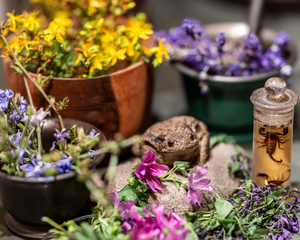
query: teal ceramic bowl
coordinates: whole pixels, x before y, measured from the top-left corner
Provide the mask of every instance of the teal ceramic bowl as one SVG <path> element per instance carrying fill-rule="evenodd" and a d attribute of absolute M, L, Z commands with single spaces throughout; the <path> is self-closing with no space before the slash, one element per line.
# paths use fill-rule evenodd
<path fill-rule="evenodd" d="M 252 140 L 253 115 L 253 106 L 250 100 L 250 97 L 253 91 L 264 86 L 265 81 L 270 78 L 275 76 L 279 76 L 279 71 L 275 70 L 268 72 L 246 77 L 213 76 L 209 77 L 209 93 L 205 95 L 200 93 L 198 75 L 200 73 L 180 63 L 173 63 L 173 65 L 178 71 L 181 74 L 184 86 L 190 114 L 206 123 L 212 135 L 222 132 L 233 136 L 238 143 L 249 142 Z M 249 26 L 245 23 L 218 23 L 214 24 L 209 24 L 205 26 L 205 30 L 212 38 L 216 37 L 219 32 L 224 32 L 227 39 L 241 41 L 242 36 L 249 34 Z M 265 50 L 272 44 L 274 38 L 277 33 L 276 31 L 268 28 L 262 28 L 259 33 L 259 37 Z M 288 59 L 288 63 L 291 64 L 295 63 L 297 52 L 296 47 L 292 44 L 290 48 Z"/>

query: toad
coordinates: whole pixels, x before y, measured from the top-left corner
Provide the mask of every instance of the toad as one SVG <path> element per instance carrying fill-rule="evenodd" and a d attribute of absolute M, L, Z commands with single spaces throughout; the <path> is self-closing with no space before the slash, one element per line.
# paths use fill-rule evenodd
<path fill-rule="evenodd" d="M 190 162 L 192 166 L 199 164 L 203 166 L 208 158 L 209 152 L 209 133 L 205 124 L 193 117 L 187 116 L 177 116 L 162 122 L 158 122 L 147 129 L 142 136 L 140 143 L 133 146 L 133 153 L 139 157 L 144 158 L 147 150 L 154 152 L 157 156 L 156 162 L 160 164 L 171 165 L 176 161 L 186 161 Z"/>

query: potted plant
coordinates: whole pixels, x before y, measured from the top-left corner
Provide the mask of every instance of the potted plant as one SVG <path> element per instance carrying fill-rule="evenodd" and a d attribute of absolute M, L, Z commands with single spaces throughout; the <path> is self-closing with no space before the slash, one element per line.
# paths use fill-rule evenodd
<path fill-rule="evenodd" d="M 271 77 L 281 75 L 287 80 L 291 78 L 293 71 L 291 65 L 296 59 L 296 49 L 287 33 L 283 31 L 279 32 L 263 27 L 257 35 L 253 33 L 249 34 L 249 26 L 244 23 L 219 23 L 202 26 L 198 21 L 191 19 L 185 19 L 181 26 L 167 31 L 160 31 L 156 33 L 156 38 L 165 40 L 169 47 L 170 58 L 175 69 L 179 71 L 182 77 L 191 114 L 206 123 L 212 132 L 225 132 L 235 137 L 238 142 L 252 141 L 253 107 L 249 99 L 254 90 L 263 86 L 265 81 Z"/>
<path fill-rule="evenodd" d="M 77 215 L 84 209 L 89 201 L 89 193 L 84 183 L 77 181 L 77 172 L 84 173 L 99 164 L 104 157 L 106 150 L 103 146 L 106 139 L 102 132 L 93 126 L 77 120 L 62 118 L 60 113 L 66 106 L 68 102 L 67 98 L 59 102 L 51 100 L 43 90 L 42 83 L 33 79 L 22 65 L 18 57 L 12 50 L 3 34 L 8 24 L 1 26 L 0 34 L 9 51 L 14 63 L 13 68 L 18 69 L 31 81 L 45 98 L 48 104 L 48 109 L 41 108 L 37 111 L 33 103 L 30 90 L 26 81 L 26 89 L 29 100 L 29 104 L 20 94 L 16 94 L 11 90 L 0 90 L 0 105 L 2 113 L 0 119 L 0 152 L 0 195 L 4 206 L 8 213 L 6 219 L 8 225 L 21 227 L 23 223 L 29 225 L 42 225 L 41 216 L 49 215 L 61 222 Z M 50 113 L 50 107 L 56 114 L 58 118 L 45 119 Z"/>
<path fill-rule="evenodd" d="M 52 96 L 58 101 L 62 101 L 65 96 L 69 97 L 70 101 L 68 109 L 62 113 L 63 117 L 72 118 L 88 122 L 101 129 L 108 138 L 112 137 L 114 133 L 120 132 L 125 138 L 135 134 L 140 128 L 150 103 L 153 84 L 151 68 L 147 63 L 151 55 L 155 55 L 153 62 L 155 67 L 163 61 L 161 56 L 166 50 L 164 46 L 152 48 L 148 48 L 153 45 L 150 38 L 153 32 L 150 25 L 147 21 L 145 14 L 138 14 L 134 17 L 120 17 L 135 5 L 133 1 L 101 1 L 95 0 L 73 1 L 48 1 L 36 0 L 32 2 L 39 3 L 41 14 L 39 15 L 37 11 L 16 16 L 12 13 L 8 13 L 10 26 L 5 30 L 4 34 L 13 33 L 9 42 L 14 52 L 16 51 L 21 62 L 25 64 L 31 76 L 44 82 L 44 90 L 47 94 Z M 22 76 L 11 71 L 11 61 L 6 57 L 4 62 L 9 88 L 15 92 L 19 92 L 27 98 L 24 81 Z M 34 87 L 32 83 L 28 83 L 32 94 L 32 99 L 36 106 L 46 107 L 46 101 Z M 143 43 L 142 40 L 149 41 Z"/>

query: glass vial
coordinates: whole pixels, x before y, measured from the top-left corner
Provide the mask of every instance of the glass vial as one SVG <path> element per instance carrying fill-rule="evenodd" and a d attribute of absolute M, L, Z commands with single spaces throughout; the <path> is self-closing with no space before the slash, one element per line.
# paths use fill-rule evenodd
<path fill-rule="evenodd" d="M 291 155 L 293 139 L 293 127 L 294 107 L 298 101 L 298 97 L 296 93 L 288 89 L 284 80 L 280 78 L 274 77 L 265 82 L 265 87 L 255 90 L 250 98 L 254 106 L 254 118 L 253 141 L 253 164 L 252 181 L 262 187 L 266 182 L 275 184 L 278 189 L 286 185 L 288 192 L 290 188 L 291 164 Z"/>

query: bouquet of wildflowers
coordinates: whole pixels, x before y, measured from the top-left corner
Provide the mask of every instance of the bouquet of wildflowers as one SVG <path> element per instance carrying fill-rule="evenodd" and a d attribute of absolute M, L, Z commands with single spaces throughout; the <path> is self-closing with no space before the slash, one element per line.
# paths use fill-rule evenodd
<path fill-rule="evenodd" d="M 55 77 L 72 78 L 78 77 L 80 78 L 93 77 L 108 74 L 124 68 L 142 59 L 148 63 L 150 55 L 156 55 L 153 61 L 154 67 L 162 63 L 163 55 L 168 56 L 166 47 L 162 45 L 150 49 L 142 45 L 142 40 L 146 40 L 153 34 L 152 27 L 147 21 L 145 14 L 141 13 L 134 17 L 124 18 L 118 18 L 134 6 L 134 2 L 127 0 L 112 1 L 96 0 L 80 1 L 82 0 L 57 0 L 51 1 L 35 0 L 34 2 L 39 3 L 41 7 L 46 15 L 42 15 L 37 11 L 29 13 L 25 11 L 20 15 L 15 16 L 13 12 L 8 14 L 7 27 L 4 32 L 4 36 L 11 34 L 9 43 L 13 52 L 17 53 L 20 61 L 29 71 L 47 76 L 52 75 Z M 7 47 L 4 53 L 4 57 L 9 55 Z"/>
<path fill-rule="evenodd" d="M 292 190 L 286 198 L 282 194 L 286 195 L 286 188 L 277 189 L 275 185 L 266 181 L 264 187 L 258 187 L 250 180 L 244 182 L 241 186 L 236 188 L 217 186 L 210 186 L 210 178 L 204 178 L 208 171 L 207 167 L 197 167 L 195 175 L 188 172 L 189 164 L 185 162 L 175 162 L 172 170 L 164 165 L 155 164 L 156 155 L 148 151 L 143 161 L 133 168 L 127 185 L 119 191 L 115 190 L 110 193 L 114 205 L 108 205 L 104 208 L 100 203 L 94 209 L 92 215 L 86 216 L 89 220 L 78 225 L 75 220 L 66 222 L 62 225 L 58 225 L 50 219 L 46 217 L 42 219 L 57 229 L 49 230 L 57 235 L 52 239 L 79 239 L 83 240 L 94 239 L 108 240 L 113 239 L 150 240 L 176 239 L 181 240 L 191 240 L 206 239 L 210 240 L 225 239 L 239 240 L 258 239 L 262 238 L 271 240 L 276 239 L 280 240 L 289 239 L 299 232 L 299 224 L 296 214 L 300 212 L 300 205 L 299 190 Z M 177 186 L 183 186 L 187 192 L 186 202 L 201 207 L 203 191 L 210 191 L 215 187 L 236 189 L 237 193 L 231 195 L 227 198 L 217 195 L 213 198 L 213 203 L 208 205 L 210 211 L 202 211 L 200 207 L 197 212 L 185 212 L 185 219 L 179 216 L 171 210 L 167 210 L 163 205 L 152 204 L 152 211 L 146 210 L 144 203 L 149 197 L 151 193 L 162 190 L 161 181 L 172 181 Z M 172 173 L 180 171 L 186 179 L 179 179 Z M 100 189 L 91 192 L 95 197 Z"/>
<path fill-rule="evenodd" d="M 268 50 L 264 52 L 262 45 L 258 37 L 255 33 L 251 33 L 247 36 L 245 36 L 239 42 L 227 40 L 225 34 L 221 32 L 214 41 L 204 32 L 202 26 L 198 21 L 191 19 L 185 19 L 180 27 L 171 29 L 167 32 L 162 30 L 155 33 L 155 37 L 160 41 L 165 41 L 169 46 L 169 53 L 173 61 L 181 62 L 187 66 L 199 72 L 199 78 L 201 90 L 204 94 L 208 90 L 207 83 L 208 76 L 218 75 L 225 76 L 250 76 L 276 69 L 280 70 L 283 77 L 287 80 L 293 76 L 293 69 L 287 62 L 288 49 L 291 42 L 289 35 L 284 31 L 280 31 L 273 40 L 273 43 Z"/>
<path fill-rule="evenodd" d="M 4 33 L 10 24 L 6 22 L 1 26 L 0 35 L 8 50 L 13 62 L 13 68 L 19 71 L 25 76 L 24 81 L 29 100 L 29 104 L 23 97 L 18 94 L 14 94 L 12 90 L 0 90 L 0 107 L 1 111 L 0 122 L 0 164 L 1 170 L 11 175 L 32 178 L 46 177 L 69 172 L 73 170 L 80 172 L 88 170 L 90 163 L 95 156 L 113 149 L 113 158 L 118 153 L 118 149 L 113 142 L 111 148 L 109 144 L 95 151 L 93 149 L 98 142 L 100 133 L 97 133 L 94 129 L 87 135 L 82 127 L 74 126 L 68 130 L 64 128 L 64 124 L 60 112 L 68 105 L 68 97 L 57 103 L 47 95 L 42 88 L 45 82 L 41 80 L 41 74 L 39 74 L 37 79 L 33 79 L 22 64 L 16 52 L 14 52 L 4 35 Z M 59 119 L 61 130 L 55 129 L 54 137 L 57 140 L 52 143 L 51 149 L 44 149 L 42 139 L 42 128 L 44 119 L 50 114 L 50 108 L 54 111 Z M 28 80 L 32 82 L 45 98 L 49 105 L 46 111 L 42 108 L 37 111 L 33 104 L 31 94 L 28 85 Z"/>

